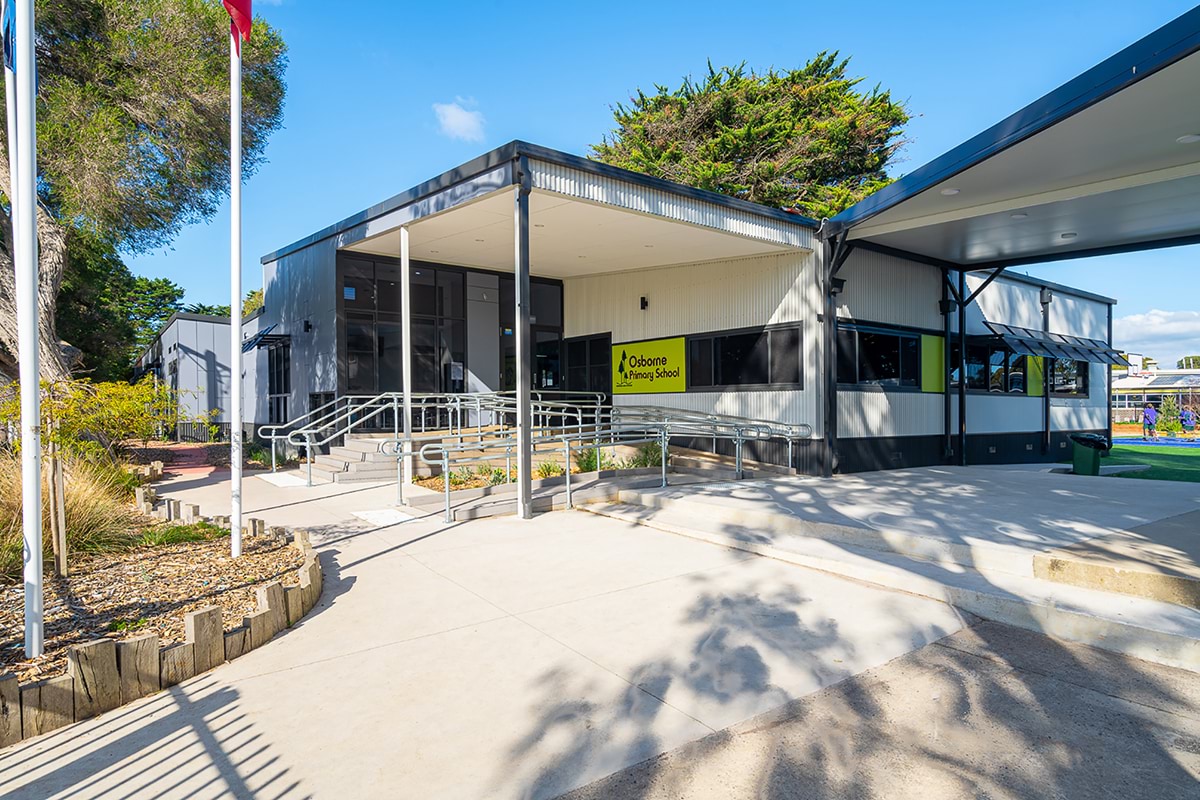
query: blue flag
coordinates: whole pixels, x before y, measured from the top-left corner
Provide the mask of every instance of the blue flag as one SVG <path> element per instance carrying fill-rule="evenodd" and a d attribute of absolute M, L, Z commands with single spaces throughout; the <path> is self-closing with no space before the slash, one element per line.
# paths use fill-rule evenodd
<path fill-rule="evenodd" d="M 3 47 L 4 61 L 6 68 L 15 71 L 16 27 L 14 4 L 8 0 L 3 3 L 2 21 L 3 35 Z"/>

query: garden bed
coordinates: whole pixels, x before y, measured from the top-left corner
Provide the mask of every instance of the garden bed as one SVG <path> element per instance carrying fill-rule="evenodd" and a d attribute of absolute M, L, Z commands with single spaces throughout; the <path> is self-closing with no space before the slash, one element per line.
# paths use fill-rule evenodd
<path fill-rule="evenodd" d="M 275 581 L 296 586 L 304 554 L 273 537 L 246 537 L 241 559 L 231 559 L 228 533 L 207 526 L 159 528 L 160 536 L 156 544 L 153 530 L 147 533 L 148 544 L 127 551 L 86 555 L 73 559 L 69 578 L 47 578 L 45 585 L 45 655 L 33 661 L 26 661 L 23 650 L 24 589 L 20 582 L 0 587 L 0 669 L 14 673 L 23 682 L 57 676 L 66 673 L 66 648 L 101 638 L 119 639 L 147 633 L 157 633 L 163 644 L 184 642 L 184 614 L 208 606 L 220 606 L 225 629 L 239 626 L 245 616 L 256 611 L 256 587 Z"/>

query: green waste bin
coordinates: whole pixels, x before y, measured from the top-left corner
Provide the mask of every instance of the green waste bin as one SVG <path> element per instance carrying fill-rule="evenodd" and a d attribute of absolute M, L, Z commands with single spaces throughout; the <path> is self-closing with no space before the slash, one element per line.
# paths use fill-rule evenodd
<path fill-rule="evenodd" d="M 1096 476 L 1100 474 L 1100 459 L 1110 448 L 1107 438 L 1098 434 L 1072 434 L 1071 438 L 1074 444 L 1073 449 L 1073 474 Z"/>

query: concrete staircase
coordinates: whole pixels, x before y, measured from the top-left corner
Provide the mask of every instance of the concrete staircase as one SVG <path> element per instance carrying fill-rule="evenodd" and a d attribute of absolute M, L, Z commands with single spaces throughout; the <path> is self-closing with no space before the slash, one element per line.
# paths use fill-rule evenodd
<path fill-rule="evenodd" d="M 339 483 L 388 481 L 396 479 L 396 457 L 381 453 L 382 440 L 373 438 L 347 438 L 343 445 L 331 447 L 329 454 L 317 455 L 312 466 L 313 480 Z"/>
<path fill-rule="evenodd" d="M 682 489 L 632 489 L 619 490 L 615 499 L 580 506 L 586 511 L 748 552 L 896 590 L 940 600 L 980 617 L 1160 663 L 1200 672 L 1200 610 L 1179 604 L 1043 579 L 1034 561 L 1042 554 L 1035 549 L 1003 545 L 965 545 L 937 538 L 879 530 L 863 525 L 829 523 L 797 515 L 794 510 L 727 496 L 701 495 Z"/>

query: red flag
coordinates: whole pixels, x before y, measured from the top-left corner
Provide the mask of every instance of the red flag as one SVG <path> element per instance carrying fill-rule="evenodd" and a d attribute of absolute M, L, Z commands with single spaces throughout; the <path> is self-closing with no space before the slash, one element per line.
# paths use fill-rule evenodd
<path fill-rule="evenodd" d="M 223 4 L 231 18 L 231 29 L 236 39 L 239 34 L 242 39 L 249 41 L 253 22 L 252 13 L 252 0 L 223 0 Z"/>

